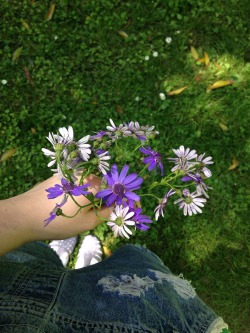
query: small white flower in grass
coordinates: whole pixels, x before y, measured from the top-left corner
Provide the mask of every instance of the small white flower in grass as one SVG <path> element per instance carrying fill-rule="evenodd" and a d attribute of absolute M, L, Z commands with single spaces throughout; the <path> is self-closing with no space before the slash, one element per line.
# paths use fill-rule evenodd
<path fill-rule="evenodd" d="M 151 58 L 149 56 L 145 56 L 144 60 L 145 59 L 147 61 Z"/>
<path fill-rule="evenodd" d="M 167 44 L 170 44 L 172 42 L 172 38 L 171 37 L 167 37 L 165 40 Z"/>
<path fill-rule="evenodd" d="M 56 34 L 54 37 L 54 40 L 57 40 L 58 38 L 58 36 Z"/>
<path fill-rule="evenodd" d="M 1 81 L 3 85 L 6 85 L 7 84 L 7 80 L 4 79 Z"/>
<path fill-rule="evenodd" d="M 131 238 L 128 236 L 133 234 L 132 233 L 128 226 L 135 226 L 135 222 L 130 219 L 134 216 L 134 212 L 129 212 L 129 207 L 125 207 L 125 208 L 121 205 L 117 205 L 114 210 L 110 215 L 109 222 L 108 220 L 107 225 L 111 227 L 111 228 L 114 233 L 115 238 L 119 235 L 122 237 Z"/>
<path fill-rule="evenodd" d="M 154 51 L 156 52 L 153 52 L 153 57 L 158 57 L 158 52 Z"/>
<path fill-rule="evenodd" d="M 166 98 L 165 94 L 164 93 L 160 93 L 159 96 L 161 100 L 165 100 Z"/>
<path fill-rule="evenodd" d="M 183 190 L 183 197 L 175 201 L 174 200 L 174 204 L 178 204 L 179 208 L 179 209 L 183 209 L 183 212 L 185 216 L 187 215 L 191 216 L 193 214 L 202 213 L 202 211 L 200 207 L 204 207 L 204 204 L 207 200 L 205 198 L 199 197 L 199 194 L 195 192 L 194 192 L 190 194 L 189 190 L 188 189 L 184 189 L 186 190 Z"/>
<path fill-rule="evenodd" d="M 140 101 L 140 97 L 138 96 L 136 96 L 135 99 L 136 102 L 139 102 Z"/>

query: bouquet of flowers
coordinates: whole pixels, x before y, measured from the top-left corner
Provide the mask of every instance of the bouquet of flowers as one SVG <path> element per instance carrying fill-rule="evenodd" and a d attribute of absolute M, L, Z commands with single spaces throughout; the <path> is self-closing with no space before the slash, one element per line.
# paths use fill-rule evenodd
<path fill-rule="evenodd" d="M 158 220 L 160 216 L 164 217 L 164 212 L 171 197 L 175 197 L 174 203 L 182 210 L 185 216 L 199 213 L 209 197 L 207 192 L 211 189 L 204 181 L 213 175 L 207 166 L 213 163 L 211 156 L 205 158 L 205 153 L 198 155 L 195 150 L 181 146 L 177 149 L 173 149 L 174 157 L 165 158 L 163 154 L 155 149 L 155 139 L 159 133 L 151 126 L 142 126 L 137 122 L 122 123 L 117 127 L 110 118 L 110 124 L 105 130 L 101 130 L 93 135 L 88 135 L 76 141 L 74 137 L 74 132 L 72 126 L 59 128 L 58 134 L 49 133 L 48 139 L 53 147 L 53 151 L 43 148 L 43 153 L 51 159 L 47 167 L 55 167 L 52 171 L 58 173 L 61 183 L 47 189 L 49 199 L 53 199 L 63 195 L 61 202 L 57 203 L 50 215 L 44 222 L 46 226 L 59 215 L 67 217 L 63 212 L 63 208 L 70 196 L 76 205 L 76 214 L 85 206 L 81 206 L 77 200 L 78 196 L 86 196 L 89 202 L 98 214 L 98 208 L 104 204 L 111 209 L 110 217 L 106 221 L 107 225 L 113 230 L 115 237 L 119 236 L 128 238 L 133 234 L 132 230 L 138 229 L 145 231 L 149 229 L 149 225 L 153 222 L 151 217 L 143 214 L 143 198 L 148 196 L 155 200 L 154 219 Z M 90 186 L 85 179 L 91 174 L 102 177 L 102 183 L 100 191 L 95 196 L 89 191 Z M 166 173 L 166 161 L 173 165 L 171 172 Z"/>

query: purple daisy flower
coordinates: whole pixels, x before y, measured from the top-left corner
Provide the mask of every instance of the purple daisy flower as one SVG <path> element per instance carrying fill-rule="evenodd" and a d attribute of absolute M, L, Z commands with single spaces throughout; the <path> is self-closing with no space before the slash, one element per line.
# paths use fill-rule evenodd
<path fill-rule="evenodd" d="M 164 210 L 167 205 L 169 197 L 174 194 L 175 194 L 175 191 L 171 189 L 171 190 L 166 193 L 164 197 L 161 201 L 159 205 L 155 208 L 154 213 L 155 211 L 155 220 L 157 221 L 160 215 L 163 217 L 164 217 Z"/>
<path fill-rule="evenodd" d="M 139 230 L 145 231 L 149 229 L 149 226 L 144 224 L 151 223 L 153 222 L 150 218 L 149 216 L 141 214 L 142 213 L 142 209 L 141 208 L 137 208 L 132 211 L 134 211 L 134 215 L 132 219 L 135 223 L 136 228 L 141 229 Z"/>
<path fill-rule="evenodd" d="M 133 173 L 127 176 L 128 171 L 130 166 L 125 165 L 121 171 L 119 176 L 118 171 L 117 165 L 112 165 L 111 170 L 104 176 L 107 180 L 108 188 L 97 193 L 96 196 L 98 198 L 102 198 L 106 202 L 106 206 L 111 206 L 115 201 L 117 205 L 121 205 L 124 198 L 135 201 L 139 201 L 140 197 L 136 194 L 131 191 L 139 189 L 143 179 L 135 173 Z"/>
<path fill-rule="evenodd" d="M 203 179 L 199 173 L 194 174 L 192 173 L 188 173 L 187 176 L 182 177 L 181 180 L 185 182 L 186 181 L 193 181 L 197 184 L 196 187 L 196 191 L 198 195 L 202 195 L 202 193 L 205 197 L 209 198 L 209 197 L 206 191 L 209 189 L 213 189 L 212 188 L 208 186 L 204 183 Z"/>
<path fill-rule="evenodd" d="M 134 203 L 130 199 L 128 203 L 125 202 L 124 205 L 123 203 L 124 207 L 129 207 L 129 212 L 133 212 L 134 214 L 131 220 L 135 222 L 135 227 L 140 230 L 145 231 L 149 229 L 149 226 L 145 225 L 145 223 L 150 223 L 154 222 L 150 219 L 150 217 L 146 215 L 142 215 L 142 208 L 134 208 Z"/>
<path fill-rule="evenodd" d="M 146 148 L 139 148 L 140 151 L 146 155 L 150 155 L 148 157 L 144 158 L 143 162 L 146 164 L 148 164 L 148 170 L 150 171 L 157 167 L 159 167 L 161 170 L 161 174 L 163 177 L 164 173 L 162 161 L 162 155 L 156 151 L 152 150 L 153 149 L 149 146 Z"/>
<path fill-rule="evenodd" d="M 96 140 L 101 140 L 103 136 L 107 135 L 107 132 L 102 130 L 99 131 L 99 132 L 94 135 L 90 137 L 90 140 L 93 140 L 91 141 Z"/>
<path fill-rule="evenodd" d="M 50 216 L 46 219 L 44 220 L 45 224 L 44 222 L 44 227 L 46 227 L 50 222 L 56 218 L 56 216 L 59 216 L 61 212 L 61 208 L 67 201 L 67 197 L 65 194 L 62 201 L 60 204 L 56 204 L 55 208 L 54 208 L 51 213 L 50 211 Z"/>
<path fill-rule="evenodd" d="M 86 188 L 90 186 L 90 184 L 87 184 L 78 186 L 72 183 L 67 181 L 67 180 L 63 178 L 62 177 L 61 182 L 62 185 L 57 184 L 53 187 L 51 187 L 45 190 L 50 194 L 47 195 L 48 199 L 52 199 L 57 198 L 57 197 L 62 195 L 63 194 L 70 194 L 74 196 L 87 195 L 91 193 L 92 192 L 86 191 L 85 190 Z"/>

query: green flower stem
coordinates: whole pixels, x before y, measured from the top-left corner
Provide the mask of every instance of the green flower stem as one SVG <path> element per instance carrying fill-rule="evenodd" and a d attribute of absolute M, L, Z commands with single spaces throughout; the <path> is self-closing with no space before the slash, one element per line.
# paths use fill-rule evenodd
<path fill-rule="evenodd" d="M 156 196 L 152 194 L 140 194 L 140 197 L 146 196 L 150 196 L 155 198 L 159 201 L 161 199 Z"/>
<path fill-rule="evenodd" d="M 79 210 L 80 212 L 82 208 L 83 207 L 79 208 L 75 214 L 71 216 L 67 215 L 62 212 L 60 215 L 67 218 L 74 218 L 79 212 Z"/>
<path fill-rule="evenodd" d="M 138 175 L 142 174 L 148 167 L 148 164 L 146 164 L 142 170 L 138 173 Z"/>

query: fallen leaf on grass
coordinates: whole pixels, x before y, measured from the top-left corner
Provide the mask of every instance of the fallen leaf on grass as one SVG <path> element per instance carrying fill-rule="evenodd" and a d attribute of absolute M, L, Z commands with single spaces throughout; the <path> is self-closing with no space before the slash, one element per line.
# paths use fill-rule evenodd
<path fill-rule="evenodd" d="M 128 35 L 125 31 L 119 30 L 116 32 L 121 36 L 126 39 L 127 37 L 128 39 Z"/>
<path fill-rule="evenodd" d="M 121 106 L 119 105 L 116 106 L 116 110 L 119 114 L 123 114 L 123 110 Z"/>
<path fill-rule="evenodd" d="M 214 63 L 215 67 L 219 70 L 221 70 L 221 66 L 216 62 L 218 61 L 214 61 Z"/>
<path fill-rule="evenodd" d="M 28 23 L 23 19 L 21 19 L 22 26 L 27 30 L 29 30 L 30 29 Z"/>
<path fill-rule="evenodd" d="M 36 133 L 36 129 L 32 127 L 31 130 L 32 134 L 35 134 Z"/>
<path fill-rule="evenodd" d="M 17 48 L 13 53 L 12 60 L 13 63 L 17 61 L 20 57 L 22 53 L 23 49 L 23 47 L 21 47 Z"/>
<path fill-rule="evenodd" d="M 103 251 L 106 257 L 107 257 L 111 256 L 112 252 L 110 249 L 105 246 L 103 246 Z"/>
<path fill-rule="evenodd" d="M 8 160 L 11 156 L 13 156 L 16 151 L 16 148 L 13 148 L 3 153 L 0 159 L 0 163 L 1 162 Z"/>
<path fill-rule="evenodd" d="M 53 2 L 50 6 L 50 7 L 46 15 L 45 16 L 45 21 L 50 21 L 52 19 L 55 9 L 55 5 Z"/>
<path fill-rule="evenodd" d="M 188 86 L 184 86 L 184 87 L 178 89 L 170 92 L 166 94 L 169 96 L 177 95 L 183 92 Z"/>
<path fill-rule="evenodd" d="M 223 123 L 219 123 L 220 128 L 225 132 L 228 131 L 228 127 L 224 124 Z"/>
<path fill-rule="evenodd" d="M 34 83 L 31 76 L 29 69 L 25 66 L 24 68 L 25 74 L 27 79 L 31 85 L 34 85 Z"/>
<path fill-rule="evenodd" d="M 194 47 L 192 45 L 191 48 L 191 53 L 194 59 L 197 60 L 199 59 L 199 57 L 198 53 Z"/>
<path fill-rule="evenodd" d="M 204 56 L 203 57 L 198 59 L 197 62 L 202 63 L 204 63 L 207 67 L 209 65 L 210 61 L 209 57 L 207 53 L 208 52 L 204 52 Z"/>
<path fill-rule="evenodd" d="M 237 158 L 233 158 L 232 160 L 232 164 L 229 166 L 228 170 L 232 170 L 236 168 L 239 164 L 239 162 L 235 159 Z"/>
<path fill-rule="evenodd" d="M 209 56 L 208 56 L 207 52 L 204 52 L 205 65 L 208 66 L 210 62 Z"/>
<path fill-rule="evenodd" d="M 234 84 L 233 83 L 233 81 L 231 80 L 220 80 L 211 85 L 207 87 L 206 92 L 210 92 L 212 90 L 216 89 L 230 85 Z"/>
<path fill-rule="evenodd" d="M 194 80 L 198 82 L 202 80 L 202 79 L 201 75 L 196 75 L 194 79 L 196 79 Z"/>

